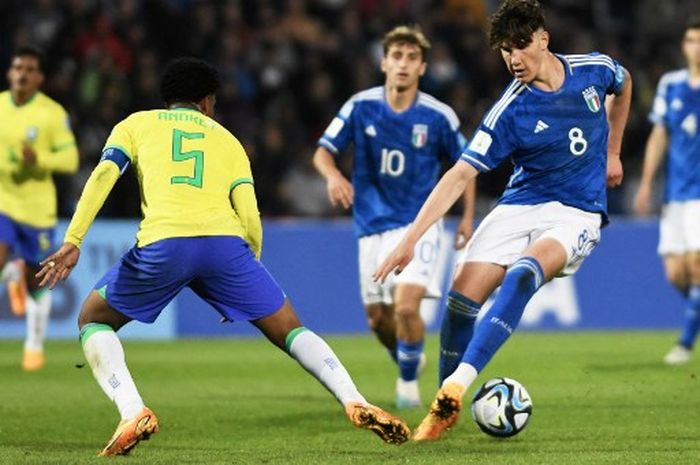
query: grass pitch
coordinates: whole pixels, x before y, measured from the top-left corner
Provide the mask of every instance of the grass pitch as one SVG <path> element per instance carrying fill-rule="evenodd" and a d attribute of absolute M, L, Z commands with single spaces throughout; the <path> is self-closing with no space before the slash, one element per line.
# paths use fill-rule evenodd
<path fill-rule="evenodd" d="M 534 401 L 534 414 L 528 427 L 514 439 L 498 440 L 481 433 L 465 410 L 457 426 L 437 443 L 408 443 L 400 447 L 386 445 L 371 433 L 351 427 L 333 398 L 292 360 L 261 339 L 154 342 L 125 342 L 126 356 L 143 398 L 161 420 L 161 432 L 137 447 L 129 458 L 95 458 L 114 430 L 119 416 L 93 380 L 89 367 L 77 370 L 74 365 L 84 363 L 78 342 L 50 342 L 47 347 L 48 364 L 41 373 L 22 373 L 19 368 L 21 342 L 0 341 L 0 464 L 89 464 L 93 463 L 158 464 L 510 464 L 700 464 L 700 357 L 684 367 L 665 367 L 660 360 L 674 340 L 675 334 L 642 332 L 578 333 L 520 333 L 516 334 L 479 378 L 477 385 L 493 376 L 509 376 L 525 384 Z M 403 416 L 414 428 L 428 409 L 397 411 L 392 405 L 396 371 L 377 342 L 369 336 L 327 338 L 348 368 L 363 393 L 371 401 Z M 429 365 L 421 380 L 423 400 L 427 406 L 435 391 L 437 338 L 434 334 L 428 340 Z"/>

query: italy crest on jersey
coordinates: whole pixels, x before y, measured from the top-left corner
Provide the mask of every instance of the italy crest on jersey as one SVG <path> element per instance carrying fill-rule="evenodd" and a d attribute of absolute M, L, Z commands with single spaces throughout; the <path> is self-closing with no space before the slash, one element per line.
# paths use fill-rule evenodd
<path fill-rule="evenodd" d="M 582 93 L 583 96 L 590 111 L 595 113 L 599 111 L 601 107 L 601 103 L 600 98 L 598 94 L 595 89 L 596 88 L 592 86 L 585 89 Z"/>
<path fill-rule="evenodd" d="M 428 125 L 424 124 L 414 124 L 412 134 L 412 145 L 416 148 L 420 148 L 426 145 L 428 137 Z"/>

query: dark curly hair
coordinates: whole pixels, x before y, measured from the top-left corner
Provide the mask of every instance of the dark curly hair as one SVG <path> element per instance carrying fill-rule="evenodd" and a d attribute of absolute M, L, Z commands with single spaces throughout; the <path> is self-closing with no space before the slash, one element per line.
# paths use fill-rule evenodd
<path fill-rule="evenodd" d="M 545 27 L 545 20 L 541 5 L 537 0 L 505 0 L 495 14 L 490 17 L 489 43 L 492 49 L 498 49 L 504 46 L 518 48 L 525 48 L 532 42 L 532 34 L 539 29 Z"/>
<path fill-rule="evenodd" d="M 162 99 L 167 106 L 177 102 L 186 103 L 196 103 L 208 96 L 216 93 L 220 86 L 220 79 L 217 70 L 205 61 L 197 58 L 189 57 L 181 57 L 170 62 L 166 67 L 161 79 L 160 91 Z"/>

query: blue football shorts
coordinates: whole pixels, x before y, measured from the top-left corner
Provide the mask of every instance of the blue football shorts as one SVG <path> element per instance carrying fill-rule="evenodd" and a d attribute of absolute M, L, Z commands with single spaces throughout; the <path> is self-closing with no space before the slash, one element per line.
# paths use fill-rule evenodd
<path fill-rule="evenodd" d="M 54 228 L 38 228 L 15 221 L 6 215 L 0 214 L 0 242 L 8 244 L 11 253 L 18 257 L 23 258 L 30 266 L 38 266 L 40 262 L 51 254 L 55 249 L 55 232 Z"/>
<path fill-rule="evenodd" d="M 281 308 L 286 297 L 280 287 L 261 262 L 256 259 L 248 244 L 241 237 L 229 236 L 167 238 L 142 247 L 133 247 L 97 282 L 95 289 L 112 308 L 133 319 L 147 323 L 154 322 L 162 310 L 184 287 L 188 287 L 200 297 L 211 305 L 223 316 L 229 320 L 255 320 L 269 316 Z"/>

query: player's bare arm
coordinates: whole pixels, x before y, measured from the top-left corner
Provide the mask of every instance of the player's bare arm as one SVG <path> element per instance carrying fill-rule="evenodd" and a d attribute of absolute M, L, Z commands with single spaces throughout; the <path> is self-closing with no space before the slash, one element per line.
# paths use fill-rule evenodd
<path fill-rule="evenodd" d="M 668 143 L 668 132 L 663 124 L 655 124 L 650 134 L 646 144 L 644 161 L 642 175 L 638 191 L 635 196 L 634 201 L 634 209 L 637 214 L 642 215 L 649 215 L 654 177 L 665 157 Z"/>
<path fill-rule="evenodd" d="M 454 246 L 456 250 L 462 249 L 467 244 L 473 233 L 474 214 L 476 190 L 476 179 L 471 179 L 467 184 L 463 198 L 463 203 L 464 211 L 456 230 Z"/>
<path fill-rule="evenodd" d="M 316 170 L 327 180 L 327 189 L 330 202 L 334 207 L 340 204 L 343 208 L 348 209 L 353 205 L 354 191 L 352 184 L 338 169 L 332 154 L 328 150 L 323 147 L 318 147 L 313 157 L 313 163 Z"/>
<path fill-rule="evenodd" d="M 609 130 L 607 157 L 607 183 L 608 187 L 615 187 L 621 184 L 623 177 L 623 168 L 620 158 L 623 135 L 629 112 L 632 94 L 632 80 L 630 74 L 624 69 L 625 79 L 622 88 L 619 93 L 612 96 L 606 100 Z"/>
<path fill-rule="evenodd" d="M 406 232 L 401 241 L 373 275 L 373 279 L 383 283 L 388 275 L 393 271 L 399 273 L 411 262 L 416 243 L 429 227 L 442 217 L 464 192 L 468 184 L 479 172 L 466 162 L 458 161 L 451 169 L 446 172 L 433 190 L 421 209 L 416 218 Z"/>

